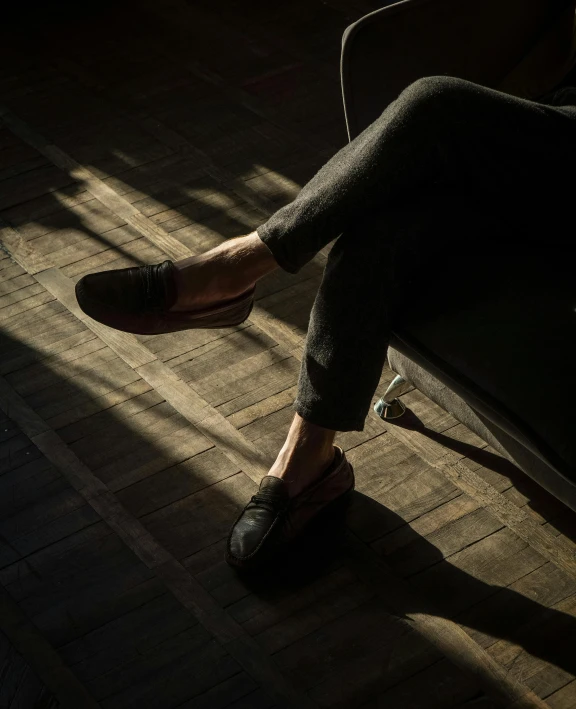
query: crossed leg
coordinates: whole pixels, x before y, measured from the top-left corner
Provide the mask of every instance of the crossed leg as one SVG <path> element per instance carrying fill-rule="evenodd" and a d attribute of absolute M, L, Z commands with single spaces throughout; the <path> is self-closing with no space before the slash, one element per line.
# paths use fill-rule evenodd
<path fill-rule="evenodd" d="M 186 288 L 187 277 L 198 272 L 181 261 L 182 293 L 187 293 L 186 308 L 209 283 L 225 282 L 224 273 L 235 286 L 212 291 L 212 299 L 238 294 L 278 266 L 294 274 L 322 248 L 335 239 L 311 316 L 294 408 L 296 412 L 286 440 L 269 474 L 287 480 L 291 496 L 296 496 L 317 479 L 332 461 L 336 431 L 361 430 L 385 360 L 396 297 L 401 295 L 406 274 L 405 247 L 410 242 L 413 255 L 419 244 L 430 256 L 449 243 L 450 263 L 458 268 L 475 249 L 499 243 L 504 233 L 520 247 L 544 229 L 551 234 L 551 213 L 557 204 L 568 204 L 570 183 L 565 181 L 565 167 L 576 159 L 576 108 L 558 108 L 520 99 L 456 78 L 439 76 L 422 79 L 409 86 L 368 128 L 327 162 L 291 203 L 282 208 L 252 234 L 233 240 L 196 259 L 213 275 L 203 282 L 195 280 L 195 292 Z M 487 226 L 482 233 L 465 212 L 470 204 L 498 229 Z"/>
<path fill-rule="evenodd" d="M 294 406 L 295 414 L 288 437 L 267 477 L 264 492 L 249 504 L 231 532 L 231 540 L 251 536 L 251 549 L 258 551 L 290 499 L 296 505 L 334 466 L 351 476 L 334 444 L 336 431 L 361 430 L 384 363 L 402 274 L 399 255 L 410 236 L 418 251 L 444 246 L 461 225 L 461 238 L 455 244 L 452 258 L 465 260 L 467 251 L 485 245 L 496 235 L 488 230 L 473 240 L 467 232 L 470 223 L 461 208 L 470 196 L 477 210 L 495 214 L 519 248 L 546 232 L 547 238 L 572 239 L 571 232 L 554 227 L 555 214 L 561 218 L 572 199 L 567 167 L 576 164 L 576 107 L 556 107 L 513 97 L 463 80 L 436 75 L 414 82 L 362 133 L 336 153 L 303 188 L 295 200 L 278 211 L 254 233 L 228 241 L 207 253 L 176 263 L 177 298 L 171 310 L 195 311 L 236 298 L 277 267 L 294 274 L 335 238 L 312 312 Z M 454 204 L 437 196 L 455 194 Z"/>

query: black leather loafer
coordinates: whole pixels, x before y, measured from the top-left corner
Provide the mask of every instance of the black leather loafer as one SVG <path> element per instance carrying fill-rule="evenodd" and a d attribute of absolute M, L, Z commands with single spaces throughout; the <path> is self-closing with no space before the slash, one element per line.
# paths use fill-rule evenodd
<path fill-rule="evenodd" d="M 106 271 L 86 275 L 76 285 L 76 297 L 82 311 L 98 322 L 125 332 L 147 335 L 167 333 L 189 329 L 230 327 L 241 324 L 248 318 L 253 306 L 255 287 L 235 298 L 209 308 L 192 312 L 171 312 L 170 308 L 176 303 L 177 293 L 175 274 L 175 267 L 172 261 L 168 260 L 160 264 Z"/>
<path fill-rule="evenodd" d="M 300 535 L 318 514 L 350 494 L 354 488 L 354 477 L 353 468 L 347 460 L 341 447 L 335 446 L 335 457 L 333 462 L 318 481 L 293 498 L 289 498 L 287 485 L 282 479 L 266 475 L 261 482 L 258 493 L 253 496 L 240 515 L 231 530 L 227 541 L 226 560 L 232 566 L 243 569 L 255 566 L 267 560 L 288 543 Z"/>

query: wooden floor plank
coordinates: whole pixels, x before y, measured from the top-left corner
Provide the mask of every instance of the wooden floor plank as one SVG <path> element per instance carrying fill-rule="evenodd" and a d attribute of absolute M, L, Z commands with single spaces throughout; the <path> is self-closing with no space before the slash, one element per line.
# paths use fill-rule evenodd
<path fill-rule="evenodd" d="M 85 418 L 103 411 L 151 391 L 152 389 L 148 383 L 142 380 L 138 380 L 132 383 L 114 390 L 105 395 L 91 399 L 58 415 L 46 419 L 48 424 L 57 430 L 81 421 Z"/>
<path fill-rule="evenodd" d="M 7 221 L 14 226 L 26 241 L 30 241 L 36 250 L 43 254 L 49 253 L 81 239 L 85 233 L 97 238 L 127 223 L 124 220 L 108 210 L 103 209 L 101 204 L 93 196 L 88 200 L 67 205 L 60 205 L 61 209 L 49 215 L 39 215 L 34 218 L 29 217 L 27 222 L 16 218 L 15 222 Z"/>
<path fill-rule="evenodd" d="M 224 650 L 213 641 L 194 652 L 192 642 L 184 633 L 169 643 L 165 643 L 154 655 L 148 656 L 144 653 L 137 661 L 103 675 L 87 684 L 96 690 L 102 706 L 108 708 L 126 709 L 147 704 L 153 706 L 155 702 L 164 702 L 169 706 L 176 706 L 197 693 L 205 692 L 214 682 L 221 682 L 240 672 L 240 666 L 235 660 L 225 654 Z"/>
<path fill-rule="evenodd" d="M 573 594 L 575 589 L 574 580 L 548 562 L 538 567 L 533 571 L 523 576 L 506 588 L 502 588 L 484 601 L 473 606 L 458 617 L 459 621 L 469 629 L 469 633 L 480 645 L 487 647 L 496 642 L 504 636 L 509 637 L 532 617 L 544 608 L 549 608 Z M 490 620 L 497 619 L 496 623 Z"/>
<path fill-rule="evenodd" d="M 217 331 L 196 336 L 196 347 L 190 350 L 189 359 L 184 363 L 174 366 L 174 371 L 185 381 L 195 384 L 209 377 L 217 378 L 219 372 L 226 367 L 239 362 L 257 353 L 265 352 L 278 345 L 273 339 L 254 328 L 245 327 L 231 333 L 227 331 Z"/>
<path fill-rule="evenodd" d="M 441 661 L 427 668 L 412 678 L 405 680 L 371 701 L 364 705 L 363 709 L 380 709 L 386 706 L 410 706 L 416 709 L 441 709 L 446 706 L 451 706 L 470 699 L 477 694 L 474 688 L 467 679 L 458 675 L 453 665 L 445 660 Z M 438 677 L 443 677 L 443 681 L 439 684 Z"/>
<path fill-rule="evenodd" d="M 576 681 L 572 679 L 572 681 L 552 694 L 548 696 L 546 700 L 551 709 L 570 709 L 576 704 Z"/>
<path fill-rule="evenodd" d="M 504 525 L 468 496 L 461 495 L 417 518 L 409 525 L 405 525 L 391 532 L 371 545 L 380 553 L 384 555 L 388 564 L 404 577 L 408 577 L 467 547 L 500 530 Z M 430 532 L 423 534 L 420 530 L 432 528 Z M 445 515 L 449 515 L 449 519 L 445 522 Z"/>
<path fill-rule="evenodd" d="M 117 491 L 118 498 L 133 515 L 140 518 L 168 505 L 182 500 L 196 493 L 204 488 L 209 487 L 239 473 L 239 468 L 230 461 L 215 447 L 197 454 L 185 460 L 169 467 Z"/>
<path fill-rule="evenodd" d="M 255 485 L 242 474 L 238 474 L 229 477 L 206 488 L 146 516 L 141 519 L 146 528 L 172 553 L 180 560 L 206 546 L 226 537 L 230 527 L 240 512 L 246 500 L 257 491 Z"/>
<path fill-rule="evenodd" d="M 98 469 L 98 478 L 106 483 L 112 490 L 117 491 L 144 480 L 152 475 L 184 462 L 190 458 L 211 448 L 213 444 L 203 435 L 191 435 L 190 428 L 187 424 L 177 431 L 157 440 L 154 444 L 144 445 L 135 453 L 128 453 L 112 462 Z"/>
<path fill-rule="evenodd" d="M 360 653 L 365 654 L 377 644 L 381 644 L 380 650 L 382 662 L 386 662 L 393 646 L 402 651 L 402 645 L 410 634 L 410 629 L 408 625 L 384 612 L 376 601 L 370 600 L 344 617 L 325 624 L 321 630 L 306 637 L 275 654 L 275 658 L 281 668 L 290 675 L 296 684 L 307 688 L 314 687 L 328 677 L 342 670 L 342 666 L 348 659 L 348 648 L 351 643 L 357 647 Z M 414 674 L 413 670 L 400 661 L 398 668 L 400 677 L 390 673 L 389 680 L 394 683 L 401 679 L 403 671 L 410 675 Z M 430 647 L 429 663 L 438 658 L 434 650 Z M 417 658 L 419 653 L 415 650 L 410 656 Z M 427 645 L 419 636 L 415 641 Z"/>
<path fill-rule="evenodd" d="M 257 709 L 265 709 L 272 706 L 272 702 L 260 689 L 255 689 L 255 685 L 249 676 L 244 673 L 239 673 L 212 688 L 198 696 L 193 698 L 181 705 L 183 709 L 223 709 L 232 705 L 235 705 L 237 701 L 247 701 L 250 696 L 255 703 L 250 705 Z M 255 692 L 260 692 L 260 697 L 255 696 Z"/>
<path fill-rule="evenodd" d="M 261 418 L 276 412 L 293 404 L 296 397 L 297 389 L 297 385 L 292 386 L 236 412 L 227 417 L 234 426 L 239 430 Z"/>
<path fill-rule="evenodd" d="M 38 284 L 32 282 L 25 286 L 14 288 L 14 290 L 6 291 L 6 295 L 2 295 L 0 298 L 0 310 L 4 309 L 5 307 L 26 299 L 39 293 Z M 10 282 L 7 283 L 9 286 Z"/>
<path fill-rule="evenodd" d="M 2 181 L 2 195 L 0 199 L 0 210 L 4 210 L 15 205 L 42 195 L 49 191 L 54 191 L 68 186 L 73 182 L 72 178 L 53 165 L 49 164 L 40 166 L 24 174 L 17 175 Z"/>
<path fill-rule="evenodd" d="M 162 399 L 158 393 L 146 386 L 147 390 L 140 394 L 134 393 L 130 398 L 126 398 L 116 404 L 88 416 L 84 415 L 79 419 L 59 428 L 59 434 L 65 442 L 70 443 L 85 437 L 94 435 L 119 420 L 129 419 L 141 412 L 145 411 L 162 403 Z M 140 388 L 144 388 L 143 383 Z"/>
<path fill-rule="evenodd" d="M 98 705 L 85 688 L 62 662 L 61 658 L 4 590 L 0 591 L 0 622 L 2 626 L 2 630 L 18 653 L 25 659 L 58 701 L 58 706 L 64 708 L 76 706 L 83 706 L 87 709 L 97 709 Z M 40 696 L 43 702 L 49 707 L 55 705 L 50 696 L 41 691 Z M 8 678 L 14 677 L 13 673 L 7 672 Z M 3 688 L 7 685 L 3 682 Z"/>
<path fill-rule="evenodd" d="M 83 344 L 94 338 L 94 334 L 81 327 L 81 325 L 73 320 L 68 319 L 64 323 L 48 332 L 44 335 L 40 335 L 34 338 L 34 350 L 27 346 L 23 335 L 16 339 L 3 336 L 2 342 L 5 355 L 0 364 L 0 370 L 2 374 L 9 374 L 33 363 L 56 356 L 69 349 Z"/>
<path fill-rule="evenodd" d="M 411 577 L 411 581 L 416 587 L 421 589 L 430 600 L 431 607 L 436 607 L 448 617 L 453 617 L 474 602 L 478 602 L 495 591 L 491 586 L 508 586 L 522 576 L 543 564 L 543 560 L 533 549 L 507 529 L 502 529 L 451 556 L 448 560 L 439 563 Z M 463 588 L 467 588 L 467 593 L 463 594 Z"/>
<path fill-rule="evenodd" d="M 375 638 L 366 658 L 351 663 L 350 674 L 336 671 L 330 673 L 309 692 L 319 706 L 332 707 L 345 707 L 354 702 L 360 702 L 378 695 L 386 695 L 386 690 L 402 682 L 402 674 L 411 675 L 417 683 L 420 674 L 428 666 L 436 666 L 439 658 L 432 648 L 421 641 L 412 631 L 396 640 L 393 647 L 383 638 Z M 441 685 L 451 680 L 451 672 L 437 666 L 436 682 Z M 427 689 L 423 688 L 417 696 L 425 707 L 424 697 Z M 416 702 L 408 706 L 419 706 Z"/>
<path fill-rule="evenodd" d="M 522 676 L 525 683 L 541 696 L 546 697 L 570 682 L 576 669 L 575 662 L 566 649 L 573 639 L 576 631 L 576 596 L 572 595 L 546 608 L 540 608 L 540 612 L 535 612 L 527 622 L 517 630 L 513 639 L 501 639 L 488 647 L 488 652 L 514 676 Z M 559 626 L 565 628 L 564 633 L 558 633 Z"/>
<path fill-rule="evenodd" d="M 24 367 L 6 376 L 7 381 L 23 396 L 27 396 L 39 392 L 72 376 L 80 376 L 93 369 L 105 368 L 116 359 L 115 354 L 106 348 L 97 339 L 91 339 L 76 348 L 69 349 L 65 355 L 60 355 L 57 360 L 49 363 L 45 361 Z"/>
<path fill-rule="evenodd" d="M 87 274 L 104 270 L 126 268 L 159 262 L 163 256 L 156 247 L 151 245 L 141 238 L 125 243 L 122 248 L 123 254 L 121 255 L 113 248 L 64 266 L 62 272 L 68 277 L 77 280 Z"/>
<path fill-rule="evenodd" d="M 156 596 L 76 640 L 72 641 L 61 647 L 60 653 L 83 681 L 90 681 L 103 674 L 134 659 L 142 652 L 148 652 L 157 645 L 183 632 L 193 629 L 197 646 L 201 647 L 210 640 L 210 636 L 184 608 L 169 594 L 164 593 Z"/>
<path fill-rule="evenodd" d="M 77 184 L 73 184 L 67 187 L 59 189 L 56 194 L 51 193 L 45 194 L 2 211 L 2 216 L 6 222 L 12 225 L 16 228 L 33 224 L 37 222 L 41 224 L 42 220 L 46 220 L 50 217 L 59 223 L 63 219 L 67 219 L 65 215 L 52 216 L 62 211 L 67 211 L 69 207 L 80 205 L 94 199 L 90 193 Z"/>
<path fill-rule="evenodd" d="M 260 623 L 256 623 L 256 618 L 252 618 L 244 625 L 253 631 L 257 640 L 272 653 L 276 653 L 304 638 L 308 638 L 317 632 L 323 634 L 327 623 L 350 617 L 354 618 L 354 612 L 366 602 L 372 598 L 374 594 L 373 590 L 360 582 L 355 581 L 330 593 L 326 593 L 323 597 L 300 611 L 290 608 L 291 613 L 282 620 L 273 624 L 269 617 L 265 620 L 270 624 L 267 628 L 263 618 L 258 617 Z M 367 658 L 363 652 L 363 662 Z"/>

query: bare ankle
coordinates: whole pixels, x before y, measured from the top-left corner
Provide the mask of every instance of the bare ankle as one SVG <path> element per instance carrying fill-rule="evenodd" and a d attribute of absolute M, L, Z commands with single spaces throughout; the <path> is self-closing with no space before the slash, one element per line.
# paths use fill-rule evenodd
<path fill-rule="evenodd" d="M 242 295 L 254 287 L 260 278 L 279 267 L 271 253 L 260 239 L 257 232 L 230 239 L 202 254 L 196 255 L 175 263 L 178 298 L 172 310 L 192 310 L 211 306 Z"/>
<path fill-rule="evenodd" d="M 285 442 L 268 474 L 282 479 L 288 484 L 291 496 L 295 496 L 318 479 L 334 459 L 335 453 L 334 442 L 336 431 L 324 428 L 305 420 L 296 413 Z"/>
<path fill-rule="evenodd" d="M 321 426 L 305 419 L 298 414 L 295 414 L 288 434 L 287 441 L 292 441 L 296 445 L 300 447 L 309 447 L 320 451 L 325 450 L 330 450 L 335 438 L 336 431 Z"/>
<path fill-rule="evenodd" d="M 226 251 L 226 255 L 230 262 L 236 265 L 242 264 L 242 268 L 244 272 L 249 272 L 254 280 L 257 280 L 278 268 L 279 266 L 270 250 L 260 238 L 257 232 L 253 232 L 241 238 L 232 240 L 235 243 L 230 243 L 229 247 Z"/>

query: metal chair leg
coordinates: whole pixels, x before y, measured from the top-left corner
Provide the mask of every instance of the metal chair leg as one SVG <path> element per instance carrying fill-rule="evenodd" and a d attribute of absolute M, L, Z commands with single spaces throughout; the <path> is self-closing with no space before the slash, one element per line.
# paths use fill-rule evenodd
<path fill-rule="evenodd" d="M 384 420 L 389 420 L 398 418 L 404 414 L 406 410 L 406 406 L 400 401 L 399 397 L 408 392 L 413 390 L 415 387 L 400 376 L 398 374 L 391 383 L 382 398 L 374 405 L 374 411 Z"/>

